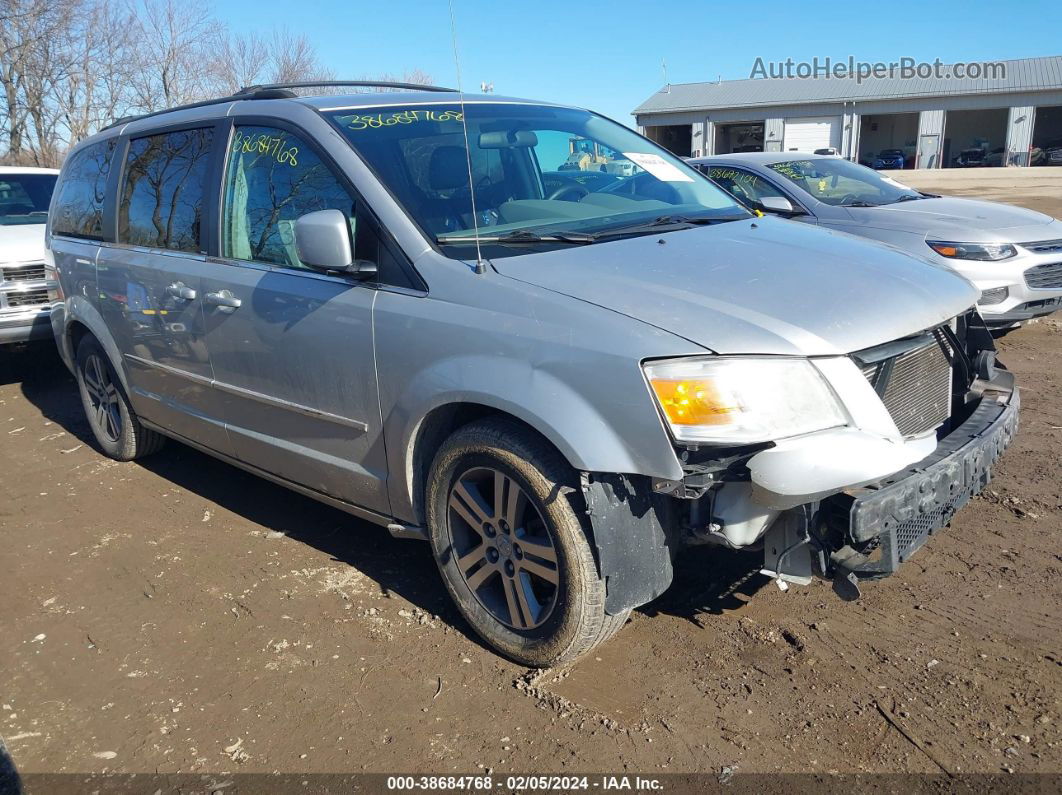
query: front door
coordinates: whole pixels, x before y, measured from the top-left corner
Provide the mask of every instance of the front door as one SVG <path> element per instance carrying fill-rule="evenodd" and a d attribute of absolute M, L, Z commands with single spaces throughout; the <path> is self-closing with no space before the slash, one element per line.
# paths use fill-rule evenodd
<path fill-rule="evenodd" d="M 350 219 L 352 235 L 358 236 L 355 199 L 332 170 L 304 140 L 286 130 L 236 124 L 229 147 L 222 196 L 221 258 L 211 262 L 202 286 L 207 346 L 235 455 L 244 462 L 327 495 L 387 514 L 386 468 L 373 348 L 372 309 L 377 290 L 350 277 L 315 272 L 299 261 L 293 234 L 294 222 L 301 215 L 321 209 L 339 209 Z"/>
<path fill-rule="evenodd" d="M 204 219 L 207 214 L 214 128 L 206 127 L 161 133 L 131 140 L 126 158 L 118 212 L 118 243 L 102 245 L 97 262 L 97 289 L 101 310 L 120 350 L 129 379 L 132 405 L 140 416 L 180 436 L 223 453 L 231 453 L 219 399 L 211 387 L 212 371 L 203 334 L 201 279 L 207 267 Z"/>

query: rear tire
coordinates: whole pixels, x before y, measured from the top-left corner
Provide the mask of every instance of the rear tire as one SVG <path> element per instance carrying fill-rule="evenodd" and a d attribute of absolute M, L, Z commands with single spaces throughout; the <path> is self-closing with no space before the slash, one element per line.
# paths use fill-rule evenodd
<path fill-rule="evenodd" d="M 599 574 L 580 515 L 567 495 L 577 489 L 576 473 L 557 451 L 537 435 L 513 421 L 497 418 L 474 422 L 456 431 L 437 452 L 426 489 L 427 523 L 433 552 L 448 591 L 467 621 L 486 642 L 506 656 L 527 666 L 548 667 L 574 660 L 604 642 L 622 627 L 631 611 L 610 617 L 605 611 L 605 582 Z"/>
<path fill-rule="evenodd" d="M 166 440 L 162 435 L 143 427 L 131 405 L 119 379 L 102 347 L 93 336 L 85 336 L 77 347 L 75 373 L 86 417 L 98 445 L 107 456 L 120 461 L 128 461 L 149 455 L 160 450 Z"/>

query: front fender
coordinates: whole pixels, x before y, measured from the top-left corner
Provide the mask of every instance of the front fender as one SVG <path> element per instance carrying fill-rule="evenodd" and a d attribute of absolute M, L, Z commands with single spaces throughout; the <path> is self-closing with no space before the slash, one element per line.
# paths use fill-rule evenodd
<path fill-rule="evenodd" d="M 417 374 L 408 382 L 385 423 L 385 438 L 397 440 L 397 445 L 389 442 L 390 472 L 401 475 L 401 481 L 391 486 L 392 511 L 403 518 L 414 519 L 414 447 L 425 419 L 436 409 L 451 404 L 478 404 L 516 417 L 544 435 L 576 469 L 584 471 L 640 474 L 669 479 L 682 478 L 681 466 L 650 402 L 646 403 L 646 419 L 640 428 L 619 428 L 607 417 L 604 410 L 544 366 L 533 366 L 529 360 L 474 355 L 444 358 Z"/>

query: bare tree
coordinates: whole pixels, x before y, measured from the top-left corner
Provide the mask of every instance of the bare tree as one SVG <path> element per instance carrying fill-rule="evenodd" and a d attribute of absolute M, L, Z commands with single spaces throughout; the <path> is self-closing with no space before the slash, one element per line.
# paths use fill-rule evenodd
<path fill-rule="evenodd" d="M 308 37 L 304 35 L 295 35 L 287 31 L 275 30 L 268 39 L 255 34 L 230 34 L 224 43 L 215 67 L 217 86 L 220 93 L 232 93 L 243 87 L 260 83 L 297 82 L 332 79 L 333 74 L 321 64 L 316 49 Z"/>
<path fill-rule="evenodd" d="M 221 48 L 223 40 L 217 23 L 202 0 L 142 0 L 140 5 L 131 0 L 130 11 L 135 22 L 134 34 L 132 86 L 135 108 L 148 112 L 204 99 L 212 94 L 211 70 L 204 67 L 213 61 Z"/>
<path fill-rule="evenodd" d="M 221 94 L 233 94 L 242 87 L 262 82 L 270 59 L 268 43 L 256 33 L 249 34 L 230 34 L 224 40 L 213 65 L 215 82 Z"/>
<path fill-rule="evenodd" d="M 32 151 L 31 140 L 34 130 L 29 129 L 32 122 L 38 134 L 47 134 L 50 126 L 44 117 L 41 106 L 56 77 L 57 59 L 55 40 L 63 31 L 76 0 L 0 0 L 0 84 L 4 101 L 2 126 L 7 140 L 7 150 L 12 159 L 25 159 L 27 149 Z"/>
<path fill-rule="evenodd" d="M 54 102 L 69 143 L 76 142 L 128 111 L 132 100 L 130 88 L 133 76 L 131 54 L 134 43 L 132 36 L 134 19 L 126 7 L 112 0 L 91 0 L 80 7 L 78 23 L 72 30 L 67 78 L 58 85 L 54 97 Z"/>
<path fill-rule="evenodd" d="M 399 82 L 422 85 L 430 85 L 434 82 L 430 74 L 418 68 L 404 71 L 401 75 L 387 72 L 369 76 L 364 76 L 358 79 L 366 81 L 395 82 Z M 379 88 L 365 88 L 360 91 L 379 91 Z M 386 90 L 401 90 L 399 89 L 383 89 Z"/>
<path fill-rule="evenodd" d="M 70 146 L 121 116 L 158 110 L 233 92 L 246 85 L 267 82 L 294 82 L 332 79 L 333 73 L 322 64 L 311 38 L 281 29 L 265 35 L 233 33 L 219 23 L 205 0 L 0 0 L 0 162 L 57 166 Z M 377 79 L 430 84 L 432 78 L 416 68 L 400 76 L 382 75 Z"/>
<path fill-rule="evenodd" d="M 269 82 L 290 82 L 324 80 L 332 79 L 335 75 L 320 64 L 315 48 L 306 35 L 293 35 L 286 31 L 273 31 L 271 45 L 269 67 L 270 71 Z"/>

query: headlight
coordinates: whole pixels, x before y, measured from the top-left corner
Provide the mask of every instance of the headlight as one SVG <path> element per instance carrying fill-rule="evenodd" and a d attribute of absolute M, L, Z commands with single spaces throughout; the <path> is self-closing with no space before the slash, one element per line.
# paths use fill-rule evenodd
<path fill-rule="evenodd" d="M 927 244 L 937 253 L 947 258 L 988 261 L 1002 260 L 1015 256 L 1017 252 L 1013 245 L 1002 243 L 991 243 L 987 244 L 975 243 L 964 243 L 927 240 Z"/>
<path fill-rule="evenodd" d="M 644 371 L 663 415 L 675 439 L 686 442 L 744 443 L 769 441 L 847 424 L 847 416 L 831 389 L 809 361 L 802 359 L 699 357 L 650 362 L 644 365 Z"/>

